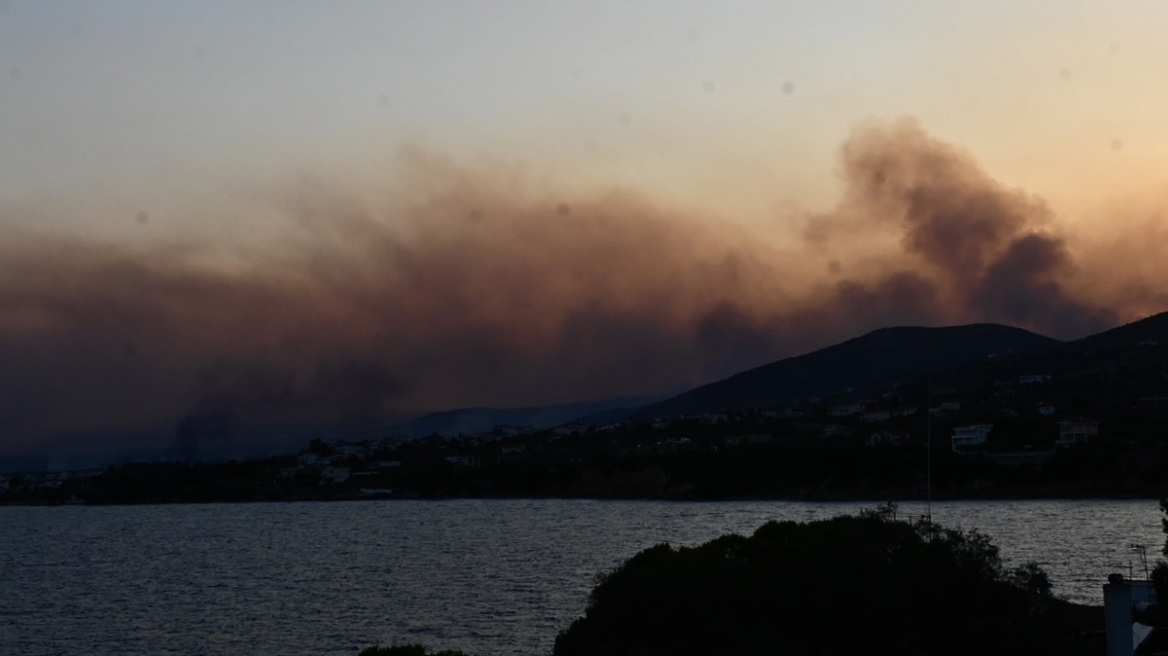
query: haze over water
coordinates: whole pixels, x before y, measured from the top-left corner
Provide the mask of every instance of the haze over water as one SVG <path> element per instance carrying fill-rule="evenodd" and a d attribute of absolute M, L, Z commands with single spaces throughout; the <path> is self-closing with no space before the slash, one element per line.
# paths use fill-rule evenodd
<path fill-rule="evenodd" d="M 466 500 L 83 507 L 0 507 L 0 587 L 6 591 L 0 610 L 0 652 L 37 656 L 66 653 L 139 655 L 318 654 L 351 656 L 368 645 L 419 642 L 436 649 L 461 649 L 478 656 L 550 653 L 555 635 L 583 612 L 595 577 L 654 543 L 694 546 L 727 532 L 750 533 L 768 520 L 808 520 L 855 512 L 872 504 L 849 503 L 731 502 L 720 503 Z M 1009 565 L 1037 561 L 1050 575 L 1056 595 L 1079 603 L 1101 604 L 1101 587 L 1110 572 L 1141 574 L 1141 561 L 1128 545 L 1144 544 L 1153 560 L 1164 540 L 1155 501 L 949 501 L 933 504 L 933 519 L 943 525 L 977 529 L 991 536 Z M 923 514 L 924 504 L 906 503 L 899 508 L 902 516 Z"/>

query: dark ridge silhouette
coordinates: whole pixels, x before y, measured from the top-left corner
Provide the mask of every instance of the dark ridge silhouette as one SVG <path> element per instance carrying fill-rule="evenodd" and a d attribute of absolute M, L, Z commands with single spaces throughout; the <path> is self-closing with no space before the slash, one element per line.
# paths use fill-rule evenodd
<path fill-rule="evenodd" d="M 1068 343 L 1071 348 L 1092 348 L 1114 346 L 1138 345 L 1142 342 L 1159 342 L 1168 343 L 1168 312 L 1162 312 L 1143 319 L 1129 323 Z"/>
<path fill-rule="evenodd" d="M 516 408 L 465 408 L 431 413 L 415 419 L 399 427 L 400 431 L 412 436 L 437 435 L 449 436 L 465 433 L 485 432 L 499 426 L 518 426 L 542 430 L 581 420 L 581 418 L 614 416 L 623 418 L 635 410 L 658 399 L 651 397 L 623 397 L 615 399 L 590 403 L 576 403 Z"/>
<path fill-rule="evenodd" d="M 742 372 L 724 380 L 705 385 L 646 408 L 638 415 L 644 418 L 752 408 L 764 408 L 807 397 L 829 394 L 894 382 L 995 355 L 1027 352 L 1059 345 L 1060 341 L 1021 329 L 994 324 L 975 324 L 964 326 L 936 328 L 920 327 L 899 327 L 879 329 L 857 338 L 807 354 L 781 360 Z"/>
<path fill-rule="evenodd" d="M 1150 390 L 1156 387 L 1153 383 L 1168 364 L 1168 312 L 1158 314 L 1080 339 L 1059 344 L 1052 348 L 1026 352 L 1008 362 L 995 362 L 988 366 L 978 367 L 981 371 L 976 374 L 971 366 L 955 366 L 941 376 L 950 384 L 967 386 L 975 381 L 1007 381 L 1019 374 L 1046 374 L 1058 379 L 1066 378 L 1072 380 L 1103 374 L 1114 379 L 1114 385 L 1133 385 L 1137 388 Z"/>

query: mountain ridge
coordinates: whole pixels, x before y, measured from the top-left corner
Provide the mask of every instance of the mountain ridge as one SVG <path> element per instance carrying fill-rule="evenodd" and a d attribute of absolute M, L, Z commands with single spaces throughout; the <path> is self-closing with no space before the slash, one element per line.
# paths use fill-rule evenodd
<path fill-rule="evenodd" d="M 1065 343 L 1024 329 L 991 323 L 942 327 L 904 326 L 881 328 L 828 347 L 754 367 L 719 381 L 706 384 L 642 409 L 636 416 L 642 418 L 773 406 L 808 396 L 817 396 L 889 383 L 996 355 L 1015 354 L 1053 347 Z"/>

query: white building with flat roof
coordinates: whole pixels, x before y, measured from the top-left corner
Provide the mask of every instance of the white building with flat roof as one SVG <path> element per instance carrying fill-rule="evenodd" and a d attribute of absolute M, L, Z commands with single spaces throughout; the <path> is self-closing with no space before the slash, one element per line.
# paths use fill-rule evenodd
<path fill-rule="evenodd" d="M 953 453 L 963 454 L 968 453 L 976 447 L 984 444 L 988 442 L 988 436 L 993 428 L 993 424 L 980 424 L 976 425 L 954 427 L 951 439 L 951 445 Z"/>

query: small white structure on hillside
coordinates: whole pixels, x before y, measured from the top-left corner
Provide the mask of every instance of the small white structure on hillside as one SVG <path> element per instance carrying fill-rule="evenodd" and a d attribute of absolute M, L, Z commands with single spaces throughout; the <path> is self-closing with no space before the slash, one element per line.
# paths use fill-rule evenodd
<path fill-rule="evenodd" d="M 1059 428 L 1059 436 L 1055 444 L 1061 447 L 1067 447 L 1081 443 L 1086 443 L 1092 439 L 1098 437 L 1100 422 L 1086 419 L 1076 419 L 1058 422 Z"/>
<path fill-rule="evenodd" d="M 980 424 L 976 425 L 955 427 L 951 439 L 952 452 L 959 454 L 965 454 L 970 452 L 975 447 L 985 444 L 988 440 L 988 436 L 993 428 L 993 424 Z"/>

